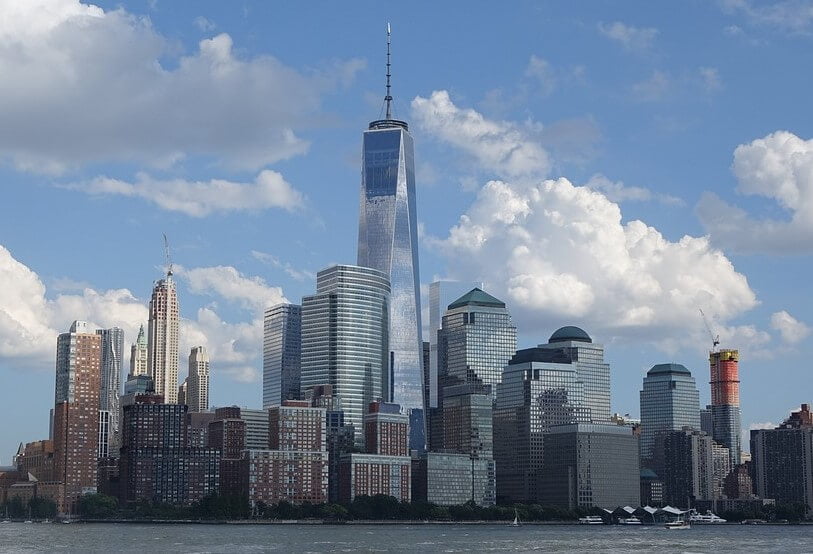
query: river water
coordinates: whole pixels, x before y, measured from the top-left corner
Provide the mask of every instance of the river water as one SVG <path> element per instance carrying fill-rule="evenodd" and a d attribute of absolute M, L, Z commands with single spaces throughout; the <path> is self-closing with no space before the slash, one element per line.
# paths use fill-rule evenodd
<path fill-rule="evenodd" d="M 0 552 L 69 552 L 96 553 L 119 552 L 158 553 L 309 552 L 533 552 L 587 552 L 591 553 L 658 552 L 692 553 L 753 552 L 813 553 L 813 526 L 749 526 L 733 525 L 695 526 L 689 530 L 669 530 L 659 527 L 548 525 L 527 525 L 516 528 L 505 525 L 154 525 L 128 524 L 11 524 L 0 524 Z"/>

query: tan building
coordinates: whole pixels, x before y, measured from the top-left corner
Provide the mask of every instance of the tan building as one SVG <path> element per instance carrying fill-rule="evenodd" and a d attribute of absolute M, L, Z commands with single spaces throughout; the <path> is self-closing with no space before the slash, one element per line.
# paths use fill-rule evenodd
<path fill-rule="evenodd" d="M 54 417 L 54 479 L 65 484 L 65 501 L 59 504 L 71 505 L 81 494 L 97 492 L 97 452 L 98 446 L 101 361 L 101 340 L 99 335 L 92 331 L 86 322 L 74 321 L 68 333 L 60 334 L 57 341 L 56 372 L 56 387 Z"/>
<path fill-rule="evenodd" d="M 189 407 L 189 413 L 202 412 L 209 410 L 209 383 L 210 361 L 206 348 L 202 346 L 197 346 L 192 348 L 188 360 L 188 376 L 185 382 L 186 386 L 186 403 Z"/>
<path fill-rule="evenodd" d="M 52 440 L 48 439 L 26 443 L 14 460 L 18 470 L 31 474 L 40 481 L 54 481 L 54 444 Z"/>
<path fill-rule="evenodd" d="M 163 396 L 166 404 L 174 404 L 178 402 L 179 332 L 179 306 L 175 284 L 172 275 L 172 271 L 170 266 L 165 279 L 158 280 L 153 289 L 149 307 L 147 357 L 148 375 L 154 379 L 155 393 Z"/>

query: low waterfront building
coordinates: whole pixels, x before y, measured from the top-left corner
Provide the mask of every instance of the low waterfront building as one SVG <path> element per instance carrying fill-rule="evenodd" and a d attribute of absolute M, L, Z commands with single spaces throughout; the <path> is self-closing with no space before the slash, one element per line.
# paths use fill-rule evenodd
<path fill-rule="evenodd" d="M 493 506 L 496 502 L 495 467 L 493 459 L 482 459 L 472 458 L 469 454 L 430 452 L 412 460 L 412 501 L 422 501 L 444 506 L 459 505 L 471 502 L 483 507 Z"/>
<path fill-rule="evenodd" d="M 407 456 L 392 456 L 372 454 L 363 454 L 351 453 L 344 456 L 340 463 L 340 477 L 339 498 L 341 502 L 346 503 L 352 502 L 357 496 L 364 495 L 371 496 L 382 494 L 395 497 L 399 501 L 410 502 L 411 496 L 411 458 Z"/>

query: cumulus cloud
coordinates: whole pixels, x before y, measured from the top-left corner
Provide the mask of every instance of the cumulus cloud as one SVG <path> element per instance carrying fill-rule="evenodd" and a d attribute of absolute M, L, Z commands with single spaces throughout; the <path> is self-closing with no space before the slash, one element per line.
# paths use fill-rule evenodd
<path fill-rule="evenodd" d="M 655 200 L 661 203 L 669 205 L 682 205 L 685 203 L 681 199 L 671 195 L 655 193 L 648 189 L 643 187 L 631 186 L 626 185 L 621 181 L 613 181 L 601 174 L 595 174 L 588 181 L 585 186 L 593 190 L 600 192 L 613 202 L 619 203 L 627 201 L 650 201 Z"/>
<path fill-rule="evenodd" d="M 313 272 L 306 270 L 295 269 L 289 262 L 284 262 L 275 256 L 269 253 L 253 250 L 251 250 L 250 254 L 254 258 L 263 263 L 282 270 L 289 276 L 297 281 L 314 280 L 316 275 Z M 420 222 L 419 224 L 419 233 L 420 231 Z"/>
<path fill-rule="evenodd" d="M 238 304 L 244 308 L 262 314 L 264 309 L 276 304 L 287 302 L 280 287 L 270 286 L 260 277 L 249 277 L 244 275 L 232 266 L 224 266 L 204 267 L 187 269 L 181 266 L 176 266 L 175 273 L 178 277 L 185 281 L 190 291 L 196 294 L 209 295 L 214 295 Z"/>
<path fill-rule="evenodd" d="M 771 26 L 795 33 L 803 33 L 808 31 L 813 19 L 813 6 L 809 1 L 803 0 L 756 1 L 750 0 L 722 0 L 723 9 L 731 13 L 738 13 L 744 15 L 751 23 Z"/>
<path fill-rule="evenodd" d="M 612 23 L 599 23 L 598 28 L 599 32 L 606 37 L 619 43 L 627 50 L 641 52 L 649 49 L 658 33 L 658 29 L 647 27 L 636 27 L 617 21 Z"/>
<path fill-rule="evenodd" d="M 350 79 L 363 64 L 358 59 L 339 63 L 310 74 L 302 74 L 269 55 L 247 57 L 236 54 L 230 35 L 222 34 L 200 41 L 196 51 L 178 57 L 176 44 L 158 33 L 147 18 L 134 16 L 121 9 L 109 11 L 75 0 L 0 0 L 0 75 L 13 86 L 0 87 L 0 157 L 27 171 L 58 173 L 85 163 L 119 161 L 166 165 L 190 155 L 205 156 L 234 168 L 253 169 L 306 152 L 309 143 L 298 136 L 296 130 L 311 124 L 323 94 Z"/>
<path fill-rule="evenodd" d="M 15 367 L 53 370 L 57 334 L 67 331 L 73 320 L 85 320 L 101 328 L 119 326 L 125 331 L 125 357 L 129 356 L 129 344 L 137 335 L 139 326 L 148 322 L 147 299 L 139 299 L 126 289 L 96 290 L 87 286 L 76 294 L 59 293 L 51 299 L 39 276 L 0 245 L 0 292 L 0 360 L 9 361 Z M 179 269 L 192 292 L 212 295 L 252 311 L 251 320 L 233 323 L 224 321 L 212 307 L 198 309 L 194 318 L 182 318 L 180 337 L 181 368 L 185 367 L 184 358 L 193 346 L 207 346 L 214 367 L 234 381 L 253 382 L 257 380 L 262 340 L 262 309 L 265 304 L 286 300 L 280 288 L 268 286 L 261 278 L 244 276 L 234 268 L 226 267 Z M 184 303 L 183 291 L 179 291 L 182 307 Z"/>
<path fill-rule="evenodd" d="M 771 327 L 780 332 L 783 341 L 790 344 L 794 344 L 799 342 L 805 338 L 810 334 L 810 329 L 805 323 L 798 320 L 786 311 L 783 310 L 778 312 L 773 313 L 771 317 Z"/>
<path fill-rule="evenodd" d="M 745 276 L 737 272 L 723 253 L 713 248 L 706 237 L 685 236 L 676 241 L 667 240 L 658 230 L 640 221 L 622 222 L 621 208 L 604 194 L 562 178 L 555 180 L 490 180 L 445 238 L 427 238 L 427 243 L 446 257 L 450 278 L 483 280 L 490 291 L 506 300 L 522 329 L 543 333 L 567 320 L 605 338 L 647 339 L 665 349 L 698 342 L 704 332 L 697 311 L 699 306 L 716 315 L 724 325 L 758 304 Z M 730 325 L 725 329 L 732 337 L 747 336 L 764 342 L 768 335 L 752 327 Z M 454 128 L 436 130 L 434 135 L 455 145 Z M 467 116 L 476 121 L 476 112 Z"/>
<path fill-rule="evenodd" d="M 556 86 L 557 80 L 554 69 L 548 61 L 536 55 L 532 55 L 526 68 L 525 76 L 534 81 L 536 91 L 545 95 L 550 94 Z"/>
<path fill-rule="evenodd" d="M 98 177 L 88 182 L 65 185 L 66 188 L 77 190 L 93 195 L 116 195 L 139 198 L 152 203 L 165 210 L 176 211 L 195 217 L 203 217 L 216 212 L 222 213 L 242 211 L 255 212 L 271 208 L 282 208 L 290 211 L 304 206 L 304 196 L 282 177 L 281 173 L 271 170 L 262 170 L 252 183 L 242 183 L 219 179 L 214 179 L 207 181 L 190 181 L 182 179 L 158 180 L 145 173 L 139 173 L 134 183 L 105 177 Z"/>
<path fill-rule="evenodd" d="M 649 77 L 639 82 L 632 85 L 632 92 L 636 98 L 642 101 L 655 101 L 663 99 L 670 91 L 673 85 L 672 80 L 668 74 L 659 70 L 655 70 Z"/>
<path fill-rule="evenodd" d="M 738 181 L 737 191 L 742 194 L 772 199 L 789 217 L 782 219 L 752 216 L 741 208 L 730 205 L 715 194 L 708 192 L 703 195 L 696 208 L 697 213 L 715 243 L 742 252 L 783 253 L 810 252 L 813 244 L 813 140 L 805 140 L 787 131 L 777 131 L 765 137 L 737 147 L 734 153 L 733 171 Z"/>
<path fill-rule="evenodd" d="M 413 116 L 419 126 L 430 134 L 456 147 L 470 155 L 483 169 L 494 172 L 499 176 L 518 178 L 530 175 L 548 174 L 551 164 L 548 154 L 540 145 L 527 139 L 530 131 L 510 122 L 489 120 L 473 109 L 460 109 L 453 103 L 447 91 L 434 91 L 429 98 L 417 97 L 411 103 Z"/>

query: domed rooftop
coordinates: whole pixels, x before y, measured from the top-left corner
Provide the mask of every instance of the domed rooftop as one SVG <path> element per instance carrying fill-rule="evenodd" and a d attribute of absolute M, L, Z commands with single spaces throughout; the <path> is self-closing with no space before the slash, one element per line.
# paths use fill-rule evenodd
<path fill-rule="evenodd" d="M 570 341 L 574 341 L 592 343 L 591 337 L 582 329 L 574 326 L 566 326 L 559 329 L 552 334 L 549 339 L 549 343 L 565 342 Z"/>
<path fill-rule="evenodd" d="M 691 375 L 690 371 L 683 365 L 674 363 L 669 363 L 667 364 L 658 364 L 652 367 L 647 373 L 648 375 L 657 374 L 677 373 Z"/>

